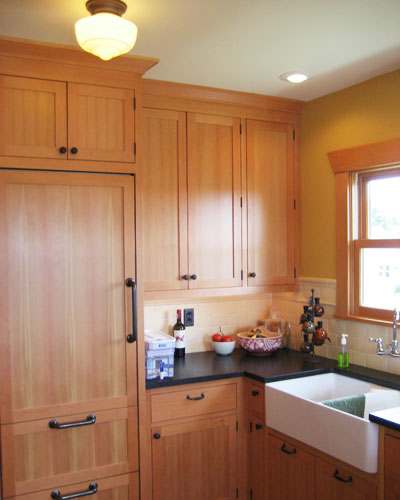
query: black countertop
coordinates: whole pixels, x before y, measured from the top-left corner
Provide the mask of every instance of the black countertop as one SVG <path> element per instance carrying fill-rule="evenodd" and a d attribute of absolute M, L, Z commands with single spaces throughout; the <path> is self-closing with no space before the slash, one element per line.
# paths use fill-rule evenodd
<path fill-rule="evenodd" d="M 320 361 L 316 363 L 310 362 L 310 356 L 294 350 L 288 349 L 279 350 L 266 357 L 258 357 L 251 355 L 240 349 L 235 349 L 231 355 L 225 356 L 217 355 L 214 351 L 210 351 L 187 354 L 183 359 L 175 359 L 174 378 L 146 380 L 146 388 L 150 389 L 171 386 L 245 376 L 264 383 L 305 376 L 330 372 L 334 372 L 400 390 L 400 376 L 351 364 L 347 370 L 338 369 L 336 360 L 315 356 Z"/>

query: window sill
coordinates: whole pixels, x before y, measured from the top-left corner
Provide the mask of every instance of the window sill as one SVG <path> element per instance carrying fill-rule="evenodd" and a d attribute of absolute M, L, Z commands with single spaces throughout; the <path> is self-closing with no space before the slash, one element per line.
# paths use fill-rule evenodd
<path fill-rule="evenodd" d="M 391 327 L 394 325 L 391 321 L 375 319 L 365 317 L 348 315 L 334 314 L 334 318 L 349 321 L 371 324 L 384 327 Z"/>

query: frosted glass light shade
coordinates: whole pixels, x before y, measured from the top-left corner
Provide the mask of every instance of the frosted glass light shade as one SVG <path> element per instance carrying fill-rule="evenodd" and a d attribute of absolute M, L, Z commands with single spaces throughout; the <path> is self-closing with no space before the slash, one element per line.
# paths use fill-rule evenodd
<path fill-rule="evenodd" d="M 112 58 L 129 52 L 133 47 L 136 41 L 137 35 L 137 29 L 136 25 L 129 21 L 111 13 L 100 13 L 78 20 L 75 25 L 75 32 L 77 40 L 82 49 L 95 55 L 104 60 L 108 60 Z"/>

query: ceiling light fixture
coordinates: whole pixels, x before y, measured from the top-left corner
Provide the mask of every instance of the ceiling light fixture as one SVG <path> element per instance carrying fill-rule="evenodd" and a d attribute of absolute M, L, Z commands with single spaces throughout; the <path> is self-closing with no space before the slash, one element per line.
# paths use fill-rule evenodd
<path fill-rule="evenodd" d="M 135 24 L 121 17 L 127 11 L 127 6 L 122 0 L 87 0 L 86 7 L 92 16 L 83 18 L 77 21 L 75 25 L 75 32 L 77 40 L 82 49 L 95 55 L 104 60 L 108 60 L 112 58 L 129 52 L 133 47 L 136 41 L 137 35 L 137 28 Z"/>
<path fill-rule="evenodd" d="M 296 72 L 290 72 L 279 75 L 279 78 L 284 81 L 288 81 L 291 83 L 300 83 L 310 78 L 310 77 L 302 73 Z"/>

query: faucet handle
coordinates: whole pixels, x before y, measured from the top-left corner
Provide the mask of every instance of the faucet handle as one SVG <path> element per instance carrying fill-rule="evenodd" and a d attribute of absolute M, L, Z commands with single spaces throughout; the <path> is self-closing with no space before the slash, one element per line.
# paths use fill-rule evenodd
<path fill-rule="evenodd" d="M 382 338 L 378 338 L 374 339 L 372 336 L 370 339 L 369 337 L 369 342 L 376 342 L 377 346 L 377 354 L 387 354 L 383 346 L 383 340 Z"/>

